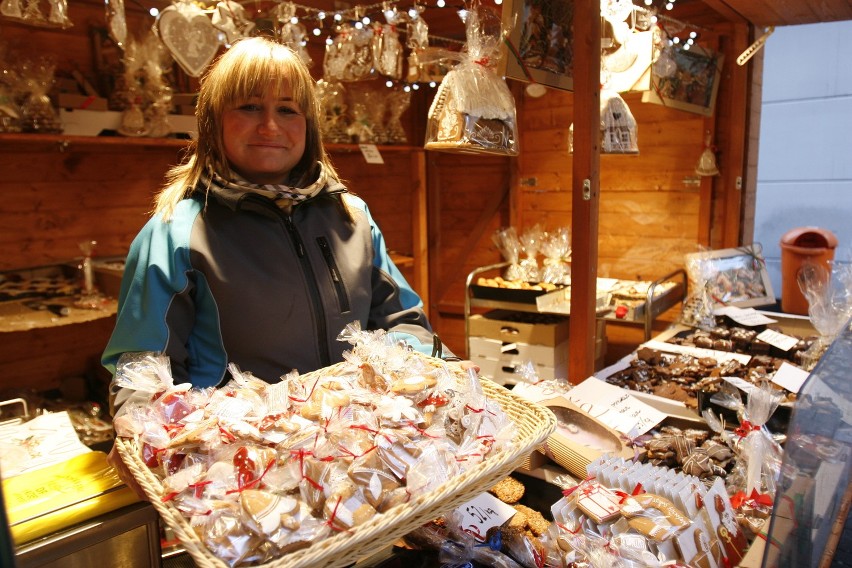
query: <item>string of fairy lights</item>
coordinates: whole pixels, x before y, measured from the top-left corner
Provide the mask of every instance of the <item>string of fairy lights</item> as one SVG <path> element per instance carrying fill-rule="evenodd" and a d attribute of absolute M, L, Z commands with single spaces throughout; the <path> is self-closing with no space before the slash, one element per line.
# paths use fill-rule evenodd
<path fill-rule="evenodd" d="M 256 0 L 225 0 L 255 11 L 255 20 L 273 20 L 273 25 L 289 24 L 302 26 L 306 32 L 301 40 L 302 47 L 313 41 L 321 42 L 327 46 L 333 45 L 338 26 L 347 24 L 359 30 L 384 22 L 394 25 L 398 33 L 406 35 L 406 25 L 420 18 L 425 10 L 455 10 L 461 12 L 469 7 L 468 0 L 451 0 L 452 4 L 445 0 L 385 0 L 375 3 L 330 10 L 283 0 L 276 0 L 262 4 Z M 608 5 L 624 6 L 644 15 L 650 24 L 659 26 L 664 32 L 665 42 L 671 47 L 688 50 L 696 43 L 702 28 L 675 19 L 665 14 L 675 8 L 676 0 L 603 0 L 602 9 Z M 435 34 L 430 30 L 428 34 L 429 45 L 436 44 L 456 50 L 464 45 L 464 41 Z M 211 13 L 221 0 L 174 0 L 174 2 L 192 2 Z M 388 79 L 385 84 L 389 89 L 401 83 L 406 91 L 420 89 L 417 83 Z M 288 20 L 280 20 L 281 11 L 274 15 L 274 8 L 286 4 Z M 154 19 L 159 16 L 159 8 L 153 7 L 146 10 Z M 132 0 L 144 9 L 143 0 Z M 504 0 L 492 0 L 495 5 L 500 6 Z M 433 88 L 437 86 L 433 80 L 428 85 Z"/>

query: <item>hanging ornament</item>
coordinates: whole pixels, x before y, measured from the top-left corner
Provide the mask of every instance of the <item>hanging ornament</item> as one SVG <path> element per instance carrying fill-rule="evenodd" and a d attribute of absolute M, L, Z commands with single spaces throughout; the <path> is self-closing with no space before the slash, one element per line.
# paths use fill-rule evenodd
<path fill-rule="evenodd" d="M 290 2 L 283 2 L 275 7 L 272 14 L 275 19 L 276 25 L 276 34 L 279 41 L 293 50 L 300 58 L 305 65 L 309 67 L 314 63 L 306 48 L 307 29 L 296 19 L 296 6 Z"/>
<path fill-rule="evenodd" d="M 324 62 L 324 74 L 329 80 L 350 81 L 366 80 L 374 77 L 374 72 L 371 42 L 372 32 L 370 28 L 359 29 L 347 23 L 339 26 L 337 35 L 332 43 L 327 45 Z"/>
<path fill-rule="evenodd" d="M 715 154 L 711 142 L 711 134 L 707 130 L 705 138 L 705 148 L 702 153 L 696 166 L 695 171 L 699 176 L 714 176 L 720 173 L 717 166 Z"/>
<path fill-rule="evenodd" d="M 38 24 L 43 24 L 46 20 L 40 9 L 40 0 L 28 0 L 23 14 L 23 19 Z"/>
<path fill-rule="evenodd" d="M 203 10 L 195 4 L 189 0 L 180 0 L 180 2 L 171 5 L 160 12 L 155 25 L 155 29 L 160 39 L 173 57 L 187 74 L 193 77 L 199 77 L 214 58 L 219 48 L 219 32 L 213 25 Z"/>
<path fill-rule="evenodd" d="M 600 103 L 601 153 L 624 154 L 631 154 L 638 153 L 637 124 L 626 102 L 617 92 L 605 89 L 601 91 Z"/>
<path fill-rule="evenodd" d="M 416 18 L 408 23 L 407 28 L 407 46 L 411 49 L 408 59 L 408 68 L 406 80 L 411 83 L 425 80 L 422 70 L 424 63 L 422 55 L 429 45 L 428 30 L 428 25 L 423 18 Z"/>
<path fill-rule="evenodd" d="M 52 24 L 56 25 L 64 29 L 72 26 L 73 25 L 68 15 L 68 11 L 67 0 L 49 0 L 50 10 L 48 17 L 48 21 Z"/>
<path fill-rule="evenodd" d="M 402 44 L 399 39 L 399 35 L 395 26 L 388 24 L 376 24 L 373 31 L 372 46 L 372 55 L 376 71 L 380 74 L 397 80 L 401 79 L 403 70 Z"/>
<path fill-rule="evenodd" d="M 250 21 L 243 6 L 234 0 L 221 0 L 217 5 L 212 15 L 211 22 L 214 27 L 225 33 L 228 44 L 232 44 L 240 38 L 249 36 L 255 26 L 254 22 Z"/>
<path fill-rule="evenodd" d="M 21 5 L 21 0 L 3 0 L 0 3 L 0 14 L 10 18 L 22 18 L 23 16 Z"/>
<path fill-rule="evenodd" d="M 124 49 L 127 36 L 127 27 L 124 0 L 105 0 L 106 17 L 109 35 L 119 48 Z"/>

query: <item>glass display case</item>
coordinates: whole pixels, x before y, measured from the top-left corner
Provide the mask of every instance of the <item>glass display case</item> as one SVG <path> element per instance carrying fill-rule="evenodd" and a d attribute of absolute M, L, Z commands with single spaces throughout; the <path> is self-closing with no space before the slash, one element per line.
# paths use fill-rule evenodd
<path fill-rule="evenodd" d="M 833 555 L 847 516 L 852 492 L 850 477 L 852 454 L 852 380 L 849 375 L 852 353 L 852 321 L 847 323 L 814 369 L 800 391 L 790 422 L 775 503 L 767 534 L 762 566 L 768 568 L 783 566 L 812 567 L 826 565 Z"/>

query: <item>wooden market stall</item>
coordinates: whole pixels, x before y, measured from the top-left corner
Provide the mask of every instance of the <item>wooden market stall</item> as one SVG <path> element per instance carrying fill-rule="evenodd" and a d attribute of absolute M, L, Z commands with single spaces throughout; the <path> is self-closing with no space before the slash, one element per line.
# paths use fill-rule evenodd
<path fill-rule="evenodd" d="M 760 102 L 761 52 L 741 67 L 734 61 L 763 31 L 763 27 L 852 18 L 848 3 L 839 0 L 811 6 L 798 3 L 739 0 L 679 0 L 665 16 L 671 25 L 698 32 L 697 44 L 724 55 L 715 107 L 706 115 L 643 101 L 639 92 L 623 96 L 638 122 L 639 154 L 601 156 L 598 141 L 600 21 L 598 0 L 574 1 L 574 31 L 574 91 L 548 89 L 541 98 L 528 95 L 524 81 L 508 80 L 517 104 L 521 154 L 516 159 L 423 151 L 422 140 L 433 88 L 414 90 L 405 119 L 407 144 L 380 147 L 385 164 L 365 164 L 356 144 L 331 145 L 332 154 L 351 189 L 367 198 L 406 274 L 425 301 L 433 325 L 452 350 L 465 353 L 464 311 L 465 277 L 475 268 L 502 260 L 490 237 L 497 228 L 512 225 L 520 230 L 539 222 L 548 227 L 571 226 L 573 237 L 573 269 L 570 377 L 586 377 L 593 368 L 596 329 L 593 299 L 595 276 L 652 280 L 682 265 L 683 254 L 702 246 L 719 249 L 752 241 Z M 80 261 L 79 242 L 95 240 L 97 257 L 121 256 L 150 211 L 152 196 L 168 166 L 177 161 L 186 142 L 173 138 L 28 134 L 0 134 L 4 200 L 0 238 L 4 250 L 0 268 L 9 270 Z M 86 0 L 69 3 L 70 28 L 32 26 L 7 18 L 0 19 L 4 48 L 20 57 L 53 56 L 63 82 L 82 75 L 105 98 L 113 88 L 122 53 L 108 37 L 103 3 Z M 107 318 L 82 332 L 78 326 L 60 325 L 5 334 L 0 351 L 4 374 L 1 384 L 55 388 L 66 375 L 99 375 L 98 357 L 112 324 Z M 440 9 L 430 6 L 423 12 L 436 43 L 458 50 L 465 34 L 454 5 Z M 608 323 L 609 360 L 617 359 L 641 341 L 641 329 Z M 719 176 L 698 177 L 693 170 L 709 133 L 719 166 Z M 142 38 L 153 21 L 140 4 L 127 5 L 128 30 Z M 176 70 L 175 91 L 192 93 L 193 80 Z M 321 73 L 323 43 L 309 44 L 318 77 Z M 332 2 L 311 0 L 311 7 L 333 9 Z M 511 1 L 497 6 L 483 2 L 493 10 L 511 10 Z M 573 156 L 567 152 L 568 136 L 573 123 Z M 671 318 L 662 317 L 656 326 L 665 326 Z M 149 4 L 164 7 L 169 4 L 158 0 Z M 251 6 L 262 11 L 263 2 Z"/>

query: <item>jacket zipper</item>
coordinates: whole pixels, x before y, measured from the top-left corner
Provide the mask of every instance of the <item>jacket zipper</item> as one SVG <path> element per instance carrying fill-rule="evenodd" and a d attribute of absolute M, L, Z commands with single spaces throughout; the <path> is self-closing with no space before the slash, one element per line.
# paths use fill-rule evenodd
<path fill-rule="evenodd" d="M 326 237 L 318 237 L 317 242 L 323 255 L 333 283 L 336 292 L 341 313 L 345 313 L 350 311 L 350 303 L 338 268 L 330 246 Z"/>
<path fill-rule="evenodd" d="M 320 350 L 321 366 L 327 366 L 331 364 L 331 359 L 327 339 L 327 328 L 325 314 L 317 286 L 308 286 L 313 306 L 317 315 L 317 344 Z M 282 214 L 287 229 L 294 243 L 300 261 L 309 281 L 313 282 L 317 281 L 314 271 L 307 256 L 304 243 L 295 226 L 290 215 Z"/>

